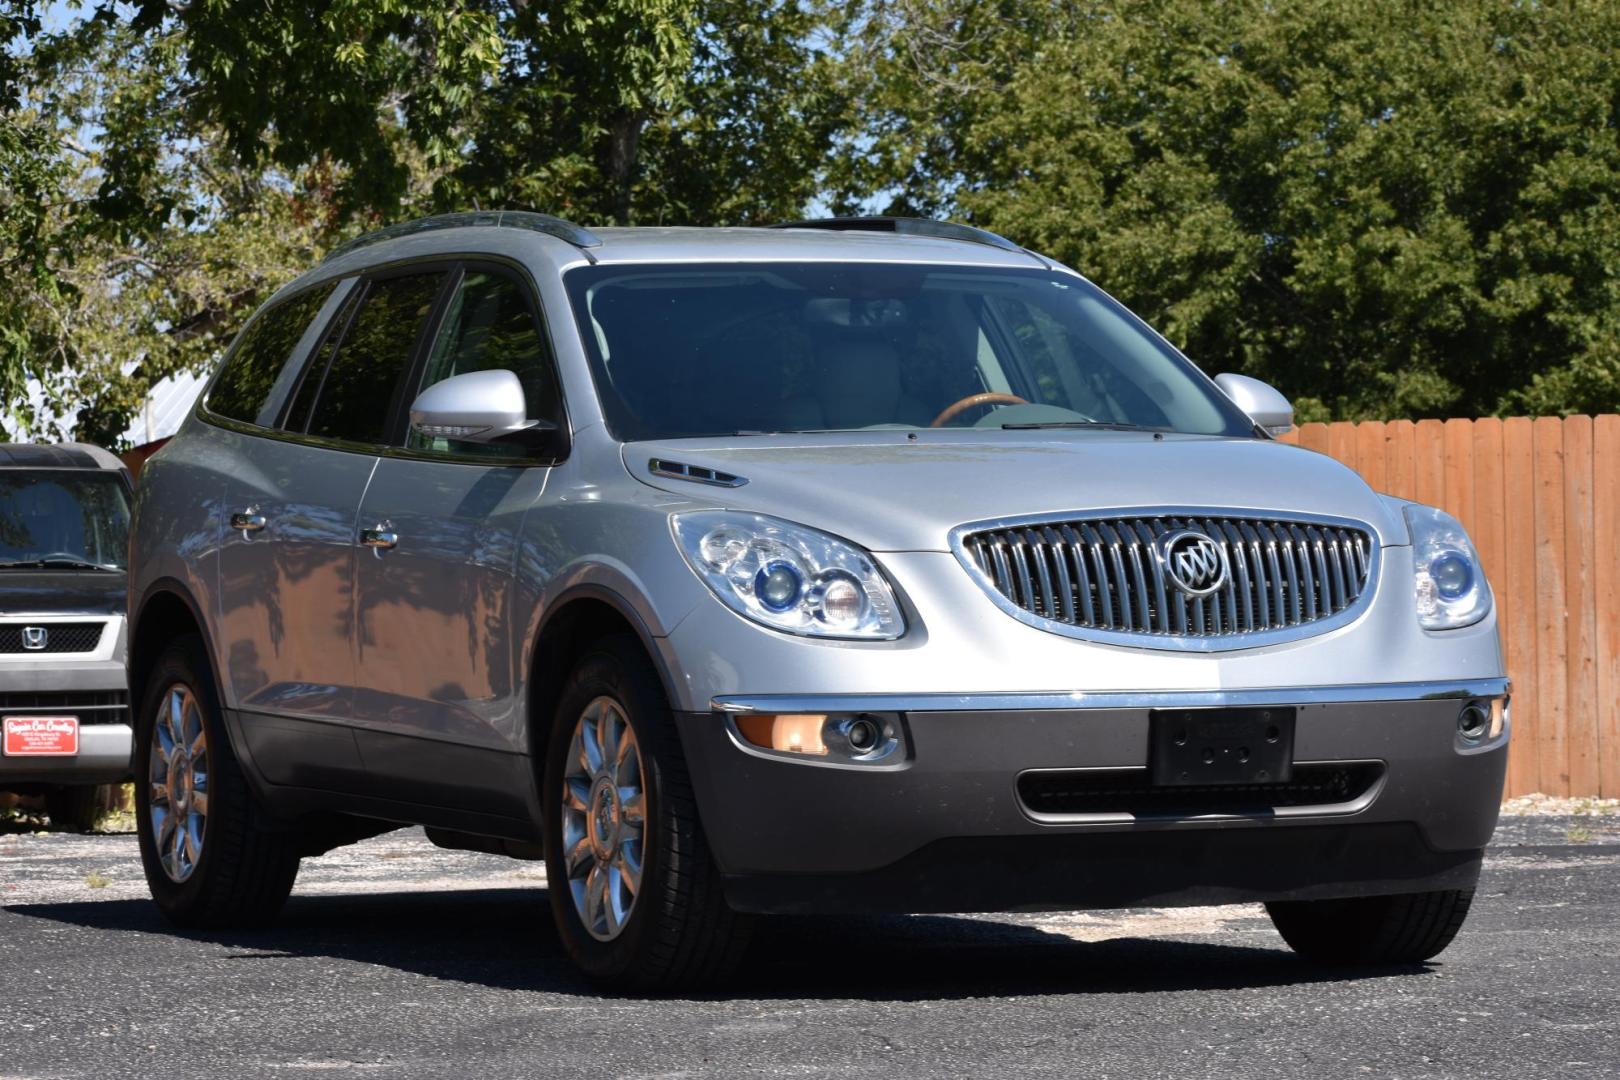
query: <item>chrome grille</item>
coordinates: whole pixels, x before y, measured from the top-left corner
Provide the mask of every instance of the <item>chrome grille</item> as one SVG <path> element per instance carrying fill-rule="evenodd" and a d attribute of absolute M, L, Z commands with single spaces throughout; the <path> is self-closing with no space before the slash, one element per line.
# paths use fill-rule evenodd
<path fill-rule="evenodd" d="M 1178 516 L 1167 514 L 1003 523 L 960 530 L 959 551 L 981 571 L 987 584 L 1014 606 L 1045 624 L 1106 633 L 1194 639 L 1283 631 L 1318 623 L 1351 610 L 1369 589 L 1377 552 L 1370 531 L 1346 522 L 1284 520 L 1252 516 Z M 1212 538 L 1225 554 L 1228 571 L 1224 585 L 1205 597 L 1192 596 L 1175 585 L 1167 573 L 1156 541 L 1183 528 L 1200 531 Z"/>
<path fill-rule="evenodd" d="M 20 624 L 0 626 L 0 653 L 67 653 L 92 652 L 98 647 L 105 625 L 100 622 L 80 623 L 41 623 L 31 628 L 46 633 L 42 645 L 30 648 L 25 639 L 25 629 L 31 629 Z"/>

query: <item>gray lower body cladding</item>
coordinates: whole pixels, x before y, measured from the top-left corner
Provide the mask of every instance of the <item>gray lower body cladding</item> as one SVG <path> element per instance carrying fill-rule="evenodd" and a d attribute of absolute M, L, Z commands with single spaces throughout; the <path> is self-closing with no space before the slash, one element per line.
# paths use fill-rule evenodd
<path fill-rule="evenodd" d="M 909 748 L 905 765 L 885 769 L 794 761 L 747 750 L 724 715 L 681 713 L 678 720 L 708 837 L 736 908 L 766 912 L 930 912 L 1177 905 L 1339 897 L 1470 887 L 1497 818 L 1506 766 L 1507 735 L 1481 747 L 1464 747 L 1457 739 L 1458 699 L 1433 699 L 1297 705 L 1293 757 L 1296 779 L 1344 766 L 1323 803 L 1295 794 L 1294 805 L 1099 812 L 1056 812 L 1038 800 L 1031 776 L 1146 778 L 1151 710 L 1143 708 L 905 713 Z"/>

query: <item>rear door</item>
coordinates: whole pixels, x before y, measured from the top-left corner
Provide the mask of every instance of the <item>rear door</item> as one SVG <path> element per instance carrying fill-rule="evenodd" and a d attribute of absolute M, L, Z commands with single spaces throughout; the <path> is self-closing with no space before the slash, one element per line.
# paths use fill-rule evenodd
<path fill-rule="evenodd" d="M 358 539 L 357 512 L 421 339 L 447 276 L 441 268 L 361 280 L 352 290 L 302 367 L 276 422 L 276 434 L 242 440 L 240 463 L 227 504 L 229 518 L 221 562 L 220 617 L 230 696 L 242 715 L 242 730 L 255 762 L 270 782 L 306 787 L 346 789 L 364 785 L 365 771 L 350 729 L 354 707 L 354 575 Z"/>
<path fill-rule="evenodd" d="M 378 784 L 422 803 L 523 818 L 529 770 L 518 713 L 523 680 L 511 623 L 516 555 L 523 517 L 542 491 L 551 463 L 513 449 L 408 435 L 401 426 L 398 449 L 380 459 L 365 495 L 359 525 L 393 541 L 391 546 L 372 546 L 357 560 L 356 711 L 362 755 Z M 515 371 L 524 385 L 530 418 L 564 424 L 555 371 L 537 304 L 525 280 L 505 268 L 472 264 L 461 269 L 447 297 L 437 337 L 411 381 L 413 393 L 457 374 L 499 368 Z"/>

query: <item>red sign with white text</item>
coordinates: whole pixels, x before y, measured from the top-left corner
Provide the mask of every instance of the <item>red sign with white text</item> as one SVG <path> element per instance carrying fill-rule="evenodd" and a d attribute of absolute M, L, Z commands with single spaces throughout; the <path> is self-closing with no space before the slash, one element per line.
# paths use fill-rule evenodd
<path fill-rule="evenodd" d="M 3 753 L 7 756 L 75 756 L 79 750 L 79 720 L 75 717 L 27 716 L 8 716 L 3 719 L 4 730 Z"/>

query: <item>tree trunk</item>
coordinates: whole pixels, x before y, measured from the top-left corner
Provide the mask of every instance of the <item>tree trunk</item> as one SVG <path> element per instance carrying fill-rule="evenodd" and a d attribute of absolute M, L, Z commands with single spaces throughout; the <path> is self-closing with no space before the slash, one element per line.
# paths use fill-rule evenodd
<path fill-rule="evenodd" d="M 611 214 L 617 225 L 631 224 L 632 191 L 637 169 L 640 136 L 647 120 L 647 112 L 639 110 L 620 110 L 610 122 L 604 171 L 609 184 Z"/>

